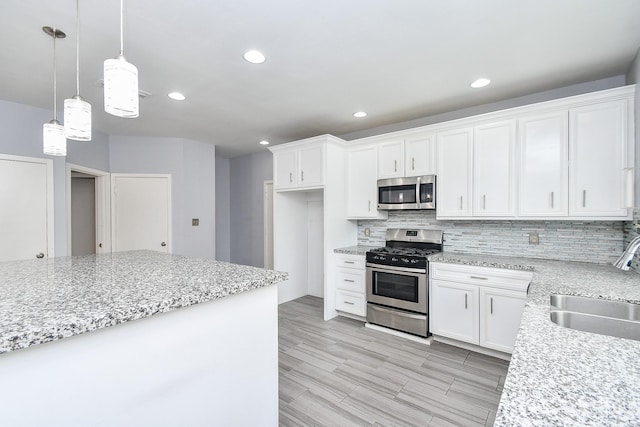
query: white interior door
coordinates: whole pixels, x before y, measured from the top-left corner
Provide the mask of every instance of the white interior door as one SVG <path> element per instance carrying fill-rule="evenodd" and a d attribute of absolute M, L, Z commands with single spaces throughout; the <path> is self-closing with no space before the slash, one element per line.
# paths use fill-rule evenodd
<path fill-rule="evenodd" d="M 324 222 L 324 205 L 323 200 L 309 200 L 307 206 L 307 234 L 308 276 L 308 294 L 314 296 L 322 298 L 324 297 Z"/>
<path fill-rule="evenodd" d="M 171 253 L 171 175 L 112 174 L 112 248 L 114 252 L 119 251 L 146 249 Z"/>
<path fill-rule="evenodd" d="M 53 196 L 52 187 L 53 181 L 51 160 L 2 155 L 0 159 L 0 261 L 41 258 L 53 256 Z"/>

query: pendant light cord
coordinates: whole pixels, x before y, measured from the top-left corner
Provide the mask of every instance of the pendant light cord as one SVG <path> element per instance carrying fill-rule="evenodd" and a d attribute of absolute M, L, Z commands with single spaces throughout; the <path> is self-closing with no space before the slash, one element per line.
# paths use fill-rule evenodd
<path fill-rule="evenodd" d="M 54 104 L 54 118 L 57 122 L 57 90 L 56 67 L 56 30 L 55 26 L 53 29 L 53 84 L 54 92 L 53 96 Z"/>
<path fill-rule="evenodd" d="M 79 60 L 80 38 L 80 30 L 79 7 L 79 0 L 76 0 L 76 86 L 77 88 L 76 93 L 79 97 L 80 92 L 79 87 Z"/>
<path fill-rule="evenodd" d="M 124 19 L 123 14 L 124 0 L 120 0 L 120 21 L 121 25 L 120 34 L 120 55 L 124 57 L 124 47 L 123 49 L 124 43 L 124 29 L 123 31 L 124 22 L 123 24 Z"/>

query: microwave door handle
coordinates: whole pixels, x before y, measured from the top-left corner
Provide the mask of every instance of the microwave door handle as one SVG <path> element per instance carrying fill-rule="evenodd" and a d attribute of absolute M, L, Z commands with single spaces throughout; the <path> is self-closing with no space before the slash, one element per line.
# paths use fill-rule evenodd
<path fill-rule="evenodd" d="M 416 203 L 418 207 L 419 207 L 422 202 L 421 199 L 420 188 L 421 180 L 419 176 L 416 180 Z"/>

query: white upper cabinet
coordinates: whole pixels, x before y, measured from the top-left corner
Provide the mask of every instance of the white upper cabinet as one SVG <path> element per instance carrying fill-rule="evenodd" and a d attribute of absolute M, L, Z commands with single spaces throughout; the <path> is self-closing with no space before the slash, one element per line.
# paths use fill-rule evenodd
<path fill-rule="evenodd" d="M 473 170 L 474 184 L 473 216 L 507 216 L 511 217 L 515 216 L 515 188 L 516 180 L 514 175 L 516 130 L 515 121 L 511 120 L 478 126 L 474 130 L 474 165 Z"/>
<path fill-rule="evenodd" d="M 377 211 L 377 178 L 378 168 L 377 164 L 378 156 L 378 147 L 374 145 L 355 149 L 350 149 L 347 153 L 347 215 L 349 219 L 360 219 L 383 218 L 387 218 L 387 211 Z"/>
<path fill-rule="evenodd" d="M 473 150 L 473 128 L 466 128 L 437 134 L 438 167 L 437 186 L 437 217 L 466 217 L 472 215 L 472 180 Z"/>
<path fill-rule="evenodd" d="M 409 137 L 405 139 L 404 148 L 405 159 L 404 168 L 404 174 L 408 177 L 414 176 L 431 175 L 436 174 L 436 145 L 435 136 L 430 133 L 422 135 Z"/>
<path fill-rule="evenodd" d="M 569 158 L 569 216 L 607 217 L 626 217 L 630 214 L 627 206 L 626 193 L 628 122 L 627 100 L 616 100 L 570 109 Z"/>
<path fill-rule="evenodd" d="M 568 114 L 566 110 L 561 112 L 523 117 L 518 120 L 520 156 L 520 182 L 519 215 L 525 217 L 568 216 Z"/>
<path fill-rule="evenodd" d="M 404 139 L 399 139 L 381 143 L 378 146 L 378 179 L 392 178 L 404 176 Z"/>
<path fill-rule="evenodd" d="M 316 188 L 324 185 L 325 151 L 325 144 L 318 141 L 285 150 L 277 149 L 273 151 L 274 161 L 274 190 L 291 190 L 305 188 Z"/>

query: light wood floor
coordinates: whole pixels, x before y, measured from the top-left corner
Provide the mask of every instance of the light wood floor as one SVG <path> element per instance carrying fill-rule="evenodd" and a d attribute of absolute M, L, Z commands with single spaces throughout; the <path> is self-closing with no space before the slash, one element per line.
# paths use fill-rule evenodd
<path fill-rule="evenodd" d="M 341 317 L 326 322 L 322 320 L 322 299 L 308 296 L 280 305 L 279 311 L 279 373 L 280 425 L 285 426 L 474 426 L 492 426 L 508 367 L 508 362 L 437 342 L 429 346 L 366 328 L 358 321 Z"/>

